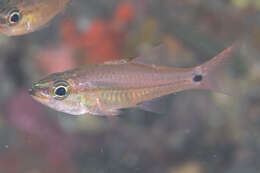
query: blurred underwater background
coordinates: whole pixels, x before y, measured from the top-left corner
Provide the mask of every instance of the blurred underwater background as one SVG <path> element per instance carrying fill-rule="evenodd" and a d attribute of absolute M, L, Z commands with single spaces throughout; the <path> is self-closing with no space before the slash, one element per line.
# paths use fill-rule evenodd
<path fill-rule="evenodd" d="M 160 173 L 258 173 L 260 169 L 260 60 L 260 0 L 128 0 L 73 0 L 63 11 L 43 28 L 27 35 L 12 37 L 0 36 L 0 173 Z M 166 113 L 162 115 L 133 108 L 125 110 L 114 122 L 105 117 L 93 116 L 73 116 L 52 110 L 32 99 L 26 90 L 31 87 L 32 83 L 49 74 L 56 72 L 60 72 L 80 66 L 126 57 L 134 57 L 143 53 L 160 44 L 166 44 L 169 49 L 168 56 L 158 60 L 170 66 L 183 67 L 192 67 L 208 60 L 223 50 L 237 40 L 241 40 L 245 44 L 240 51 L 240 55 L 235 64 L 229 69 L 232 77 L 222 81 L 224 85 L 235 87 L 238 83 L 242 86 L 241 95 L 234 97 L 210 91 L 184 91 L 165 97 L 162 109 L 167 109 Z"/>

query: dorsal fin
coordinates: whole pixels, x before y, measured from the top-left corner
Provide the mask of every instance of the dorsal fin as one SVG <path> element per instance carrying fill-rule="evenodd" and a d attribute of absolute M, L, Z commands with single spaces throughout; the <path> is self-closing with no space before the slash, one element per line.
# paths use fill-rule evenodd
<path fill-rule="evenodd" d="M 141 64 L 154 65 L 154 64 L 158 65 L 162 65 L 163 60 L 162 62 L 161 58 L 163 57 L 167 57 L 168 55 L 168 50 L 166 45 L 162 44 L 161 44 L 157 46 L 148 51 L 147 51 L 141 55 L 134 58 L 125 58 L 117 60 L 107 61 L 102 64 L 125 64 L 130 62 L 132 63 Z"/>
<path fill-rule="evenodd" d="M 102 64 L 125 64 L 131 62 L 132 58 L 123 58 L 123 59 L 108 61 L 107 61 Z"/>
<path fill-rule="evenodd" d="M 161 44 L 157 46 L 148 51 L 145 52 L 141 55 L 135 58 L 133 58 L 131 62 L 134 63 L 140 64 L 155 65 L 153 64 L 160 65 L 165 65 L 163 64 L 162 63 L 162 58 L 168 56 L 168 49 L 166 45 L 162 44 Z"/>

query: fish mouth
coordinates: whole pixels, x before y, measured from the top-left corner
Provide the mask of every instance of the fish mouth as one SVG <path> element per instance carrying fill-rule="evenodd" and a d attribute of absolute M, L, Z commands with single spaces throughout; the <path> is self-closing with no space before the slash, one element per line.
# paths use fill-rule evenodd
<path fill-rule="evenodd" d="M 28 89 L 28 92 L 32 97 L 43 98 L 41 99 L 48 98 L 48 87 L 44 86 L 40 84 L 33 84 L 33 85 L 32 87 Z"/>
<path fill-rule="evenodd" d="M 35 94 L 35 90 L 33 88 L 29 88 L 31 89 L 28 89 L 28 93 L 32 96 L 36 95 Z"/>
<path fill-rule="evenodd" d="M 37 87 L 34 83 L 31 88 L 28 89 L 28 93 L 32 96 L 36 96 L 39 91 L 40 93 L 40 89 L 41 88 Z"/>
<path fill-rule="evenodd" d="M 39 91 L 40 88 L 38 87 L 36 83 L 33 83 L 31 88 L 28 89 L 28 92 L 31 96 L 36 95 L 36 92 Z"/>

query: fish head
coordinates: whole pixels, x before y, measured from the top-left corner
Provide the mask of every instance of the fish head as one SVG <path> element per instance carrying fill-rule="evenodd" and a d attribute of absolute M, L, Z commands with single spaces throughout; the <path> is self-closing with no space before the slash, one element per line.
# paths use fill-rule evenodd
<path fill-rule="evenodd" d="M 34 99 L 47 106 L 58 111 L 64 112 L 69 114 L 76 115 L 85 114 L 87 111 L 87 107 L 83 104 L 82 103 L 83 96 L 80 91 L 78 91 L 76 87 L 73 87 L 76 85 L 74 80 L 72 78 L 64 77 L 64 73 L 57 73 L 46 77 L 38 82 L 34 83 L 31 89 L 28 90 L 30 94 Z"/>
<path fill-rule="evenodd" d="M 9 2 L 4 2 L 8 0 L 3 0 L 3 2 L 0 2 L 0 32 L 6 35 L 10 36 L 21 35 L 29 33 L 41 28 L 43 26 L 53 17 L 59 12 L 59 7 L 54 4 L 50 4 L 51 1 L 28 0 L 27 1 L 19 0 L 12 0 Z"/>

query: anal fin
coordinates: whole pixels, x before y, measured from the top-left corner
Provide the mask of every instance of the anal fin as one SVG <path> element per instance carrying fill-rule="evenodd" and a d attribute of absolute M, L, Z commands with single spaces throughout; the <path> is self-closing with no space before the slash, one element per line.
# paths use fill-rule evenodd
<path fill-rule="evenodd" d="M 163 97 L 156 98 L 152 100 L 138 104 L 137 107 L 141 109 L 146 111 L 151 112 L 158 114 L 166 114 L 167 112 L 167 101 L 170 96 L 161 96 Z"/>

